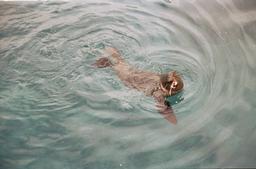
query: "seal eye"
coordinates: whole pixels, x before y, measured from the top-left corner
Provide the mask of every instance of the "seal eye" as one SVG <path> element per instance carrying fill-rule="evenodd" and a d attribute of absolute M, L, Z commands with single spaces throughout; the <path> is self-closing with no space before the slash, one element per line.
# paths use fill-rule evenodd
<path fill-rule="evenodd" d="M 178 85 L 177 81 L 175 81 L 171 84 L 171 88 L 175 89 Z"/>
<path fill-rule="evenodd" d="M 173 82 L 173 80 L 171 80 L 166 82 L 169 84 L 172 84 Z"/>

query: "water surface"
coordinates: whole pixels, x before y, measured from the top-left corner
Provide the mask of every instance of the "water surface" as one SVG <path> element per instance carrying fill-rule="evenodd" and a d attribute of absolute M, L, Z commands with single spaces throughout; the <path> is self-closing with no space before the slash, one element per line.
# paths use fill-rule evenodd
<path fill-rule="evenodd" d="M 208 0 L 138 1 L 104 1 L 99 0 L 82 2 L 0 2 L 0 168 L 7 169 L 110 169 L 123 168 L 128 169 L 195 168 L 238 167 L 256 167 L 256 134 L 255 130 L 256 90 L 256 1 L 252 0 L 243 1 L 239 0 L 213 1 Z M 177 125 L 171 125 L 157 113 L 153 99 L 125 86 L 111 69 L 96 69 L 90 66 L 103 53 L 105 46 L 112 46 L 118 49 L 129 63 L 141 69 L 157 72 L 165 72 L 176 70 L 183 75 L 185 86 L 184 92 L 175 99 L 180 103 L 173 105 L 178 121 Z"/>

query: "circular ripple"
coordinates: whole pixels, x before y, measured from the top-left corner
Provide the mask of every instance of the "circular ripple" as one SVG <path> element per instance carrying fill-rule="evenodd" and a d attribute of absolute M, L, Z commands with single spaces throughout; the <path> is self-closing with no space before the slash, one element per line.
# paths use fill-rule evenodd
<path fill-rule="evenodd" d="M 1 51 L 0 73 L 1 77 L 0 86 L 0 100 L 2 113 L 1 118 L 7 126 L 6 133 L 14 128 L 13 123 L 17 123 L 21 128 L 15 132 L 15 138 L 21 141 L 24 148 L 39 149 L 40 152 L 31 150 L 28 154 L 38 153 L 42 152 L 43 159 L 38 158 L 30 160 L 22 159 L 25 165 L 36 168 L 44 160 L 54 162 L 45 157 L 50 150 L 64 159 L 70 159 L 76 164 L 97 168 L 108 166 L 115 168 L 129 164 L 130 168 L 174 168 L 181 167 L 185 168 L 212 167 L 220 166 L 229 160 L 226 156 L 235 157 L 236 152 L 230 145 L 237 147 L 241 145 L 242 141 L 255 126 L 247 123 L 252 115 L 253 95 L 249 92 L 255 92 L 254 86 L 255 79 L 251 79 L 255 64 L 253 57 L 255 41 L 247 35 L 246 30 L 251 30 L 249 26 L 236 19 L 232 10 L 239 14 L 233 4 L 214 2 L 212 6 L 199 1 L 197 3 L 170 1 L 130 2 L 88 2 L 58 3 L 39 3 L 32 5 L 16 6 L 16 13 L 12 10 L 13 6 L 0 7 L 8 14 L 8 18 L 0 22 L 3 26 L 0 33 L 1 43 L 5 42 Z M 158 114 L 155 108 L 153 99 L 125 86 L 110 68 L 102 69 L 96 69 L 90 65 L 103 54 L 105 46 L 111 46 L 118 49 L 126 61 L 140 69 L 162 73 L 176 70 L 184 79 L 185 89 L 179 97 L 181 101 L 172 106 L 179 121 L 177 126 L 170 125 Z M 69 158 L 65 157 L 66 150 L 74 153 Z M 20 153 L 14 152 L 9 152 L 14 156 Z"/>

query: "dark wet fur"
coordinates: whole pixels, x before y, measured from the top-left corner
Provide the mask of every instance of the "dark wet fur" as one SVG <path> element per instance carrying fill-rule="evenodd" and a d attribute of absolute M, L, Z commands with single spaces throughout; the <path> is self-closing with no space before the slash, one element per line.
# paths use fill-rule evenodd
<path fill-rule="evenodd" d="M 110 48 L 105 52 L 110 54 L 108 57 L 102 57 L 96 61 L 93 65 L 99 68 L 108 67 L 112 67 L 115 71 L 120 79 L 122 80 L 125 85 L 136 89 L 143 92 L 148 96 L 153 96 L 157 103 L 157 107 L 159 108 L 159 113 L 164 116 L 165 119 L 176 125 L 177 121 L 175 114 L 174 114 L 170 104 L 165 100 L 165 96 L 169 96 L 169 92 L 166 91 L 170 91 L 173 80 L 168 80 L 170 76 L 169 74 L 161 74 L 145 71 L 143 71 L 133 67 L 127 63 L 126 63 L 117 50 L 113 48 Z M 179 75 L 172 76 L 176 79 L 180 79 L 178 83 L 182 83 L 181 89 L 183 88 L 183 84 L 181 79 Z M 166 90 L 165 92 L 162 88 L 162 87 Z M 180 91 L 175 91 L 178 92 Z M 176 93 L 171 93 L 174 94 Z"/>

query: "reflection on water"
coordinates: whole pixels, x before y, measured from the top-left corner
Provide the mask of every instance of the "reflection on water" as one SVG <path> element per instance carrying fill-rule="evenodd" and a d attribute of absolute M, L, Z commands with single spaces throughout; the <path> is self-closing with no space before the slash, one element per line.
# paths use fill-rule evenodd
<path fill-rule="evenodd" d="M 1 2 L 0 9 L 0 145 L 0 168 L 10 169 L 59 168 L 73 169 L 82 168 L 90 169 L 139 168 L 154 168 L 245 167 L 255 167 L 256 152 L 255 112 L 256 72 L 256 4 L 254 0 L 242 1 L 237 0 L 217 1 L 204 0 L 182 1 L 175 0 L 171 1 L 159 0 L 149 1 L 107 1 L 71 2 Z M 153 99 L 124 86 L 111 69 L 96 69 L 90 66 L 102 53 L 105 46 L 117 47 L 128 62 L 142 69 L 158 72 L 164 72 L 175 70 L 182 74 L 185 82 L 185 91 L 175 98 L 170 98 L 178 120 L 178 125 L 172 126 L 156 112 Z"/>

